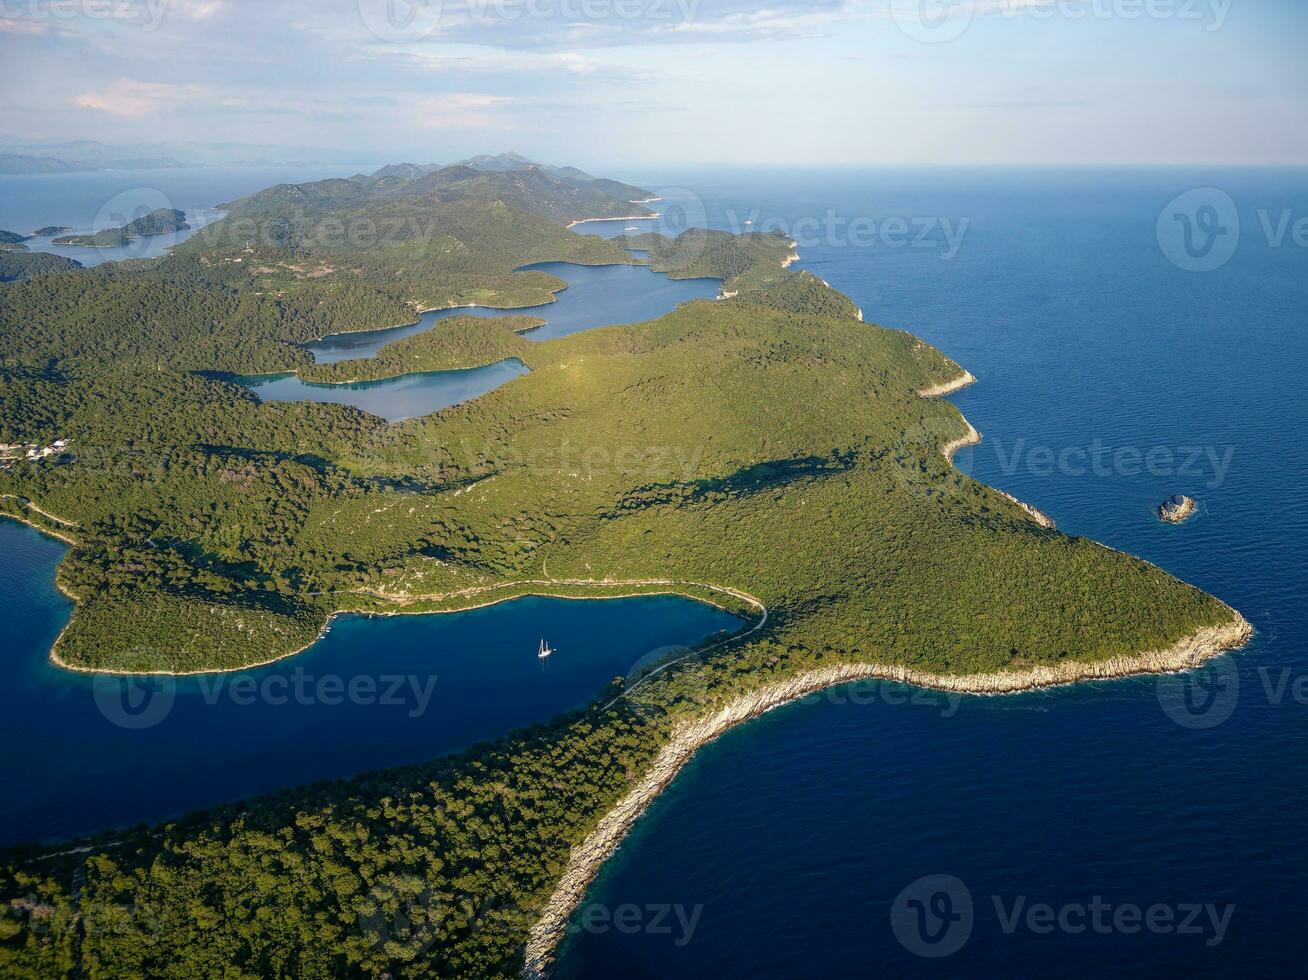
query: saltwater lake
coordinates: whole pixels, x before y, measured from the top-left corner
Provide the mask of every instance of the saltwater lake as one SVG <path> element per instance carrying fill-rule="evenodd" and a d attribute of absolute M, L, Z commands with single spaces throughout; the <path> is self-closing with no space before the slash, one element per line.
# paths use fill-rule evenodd
<path fill-rule="evenodd" d="M 1141 555 L 1241 608 L 1260 631 L 1250 648 L 1188 679 L 1132 679 L 1020 696 L 953 701 L 872 684 L 787 707 L 741 728 L 704 750 L 650 810 L 590 891 L 591 926 L 578 917 L 557 977 L 859 978 L 878 974 L 953 977 L 1104 975 L 1161 976 L 1297 975 L 1303 970 L 1304 895 L 1308 893 L 1308 600 L 1308 397 L 1300 376 L 1308 358 L 1308 254 L 1289 240 L 1269 245 L 1261 224 L 1308 215 L 1308 172 L 1290 171 L 847 170 L 800 172 L 732 171 L 622 176 L 648 187 L 692 187 L 714 226 L 799 229 L 801 265 L 850 295 L 873 322 L 906 329 L 934 343 L 980 378 L 953 399 L 987 439 L 956 457 L 961 468 L 1046 510 L 1065 529 Z M 1167 259 L 1155 235 L 1162 214 L 1172 255 L 1183 229 L 1163 214 L 1175 195 L 1206 186 L 1225 190 L 1239 207 L 1240 245 L 1227 265 L 1207 273 L 1185 272 Z M 959 914 L 960 918 L 926 920 L 947 955 L 931 960 L 908 951 L 891 925 L 896 898 Z M 1126 929 L 1033 932 L 1024 913 L 1046 903 L 1074 927 L 1096 897 L 1125 911 Z M 617 929 L 602 913 L 622 908 L 646 925 L 668 904 L 699 915 L 689 937 L 671 913 L 655 929 Z M 1197 497 L 1202 513 L 1180 528 L 1159 525 L 1152 508 L 1176 491 Z M 1131 927 L 1131 910 L 1161 903 L 1173 910 L 1175 926 L 1200 906 L 1192 929 Z M 856 244 L 838 227 L 861 217 L 877 222 L 870 244 Z M 964 915 L 963 892 L 937 890 L 928 875 L 957 878 L 973 905 Z M 968 226 L 954 255 L 941 223 L 966 220 Z M 1203 906 L 1232 911 L 1220 939 Z M 916 226 L 931 222 L 935 247 L 912 246 Z M 1118 461 L 1095 468 L 1096 447 Z"/>
<path fill-rule="evenodd" d="M 461 308 L 426 312 L 413 324 L 382 329 L 334 334 L 307 346 L 318 363 L 376 357 L 381 348 L 402 338 L 439 327 L 440 320 L 459 314 L 487 317 L 528 314 L 548 321 L 522 335 L 539 342 L 593 328 L 654 319 L 691 300 L 715 298 L 721 281 L 709 278 L 675 280 L 642 266 L 615 265 L 591 266 L 552 262 L 529 265 L 523 269 L 545 271 L 569 283 L 553 303 L 516 309 Z M 350 405 L 394 422 L 429 414 L 487 393 L 528 371 L 518 359 L 507 359 L 494 364 L 469 369 L 409 374 L 374 381 L 342 384 L 308 383 L 293 375 L 255 376 L 236 379 L 264 399 L 278 401 L 313 401 Z"/>
<path fill-rule="evenodd" d="M 307 346 L 317 363 L 375 357 L 382 346 L 435 327 L 440 320 L 453 316 L 498 317 L 508 315 L 528 315 L 546 320 L 546 324 L 523 335 L 538 342 L 601 326 L 639 322 L 655 318 L 690 300 L 715 298 L 721 281 L 709 278 L 675 280 L 642 266 L 613 265 L 589 266 L 559 262 L 546 262 L 524 266 L 522 271 L 539 270 L 567 281 L 567 288 L 556 294 L 556 302 L 517 309 L 467 307 L 429 311 L 412 324 L 383 329 L 330 335 Z M 591 233 L 579 225 L 580 232 Z"/>
<path fill-rule="evenodd" d="M 312 401 L 353 406 L 393 423 L 429 414 L 487 393 L 528 372 L 527 368 L 519 359 L 511 358 L 492 364 L 470 369 L 408 374 L 374 381 L 330 384 L 306 382 L 294 374 L 249 376 L 236 379 L 266 401 Z"/>
<path fill-rule="evenodd" d="M 0 844 L 69 836 L 140 821 L 151 821 L 281 787 L 425 760 L 586 705 L 614 676 L 624 676 L 648 653 L 739 628 L 741 621 L 714 606 L 671 595 L 585 602 L 531 597 L 460 613 L 393 617 L 339 616 L 327 636 L 301 654 L 261 668 L 226 674 L 172 678 L 114 678 L 70 673 L 51 664 L 46 654 L 71 612 L 71 603 L 54 588 L 54 571 L 67 546 L 15 521 L 0 519 L 0 589 L 6 612 L 0 619 L 0 655 L 3 659 L 0 712 L 10 744 L 0 755 Z M 537 657 L 539 640 L 547 639 L 558 651 L 543 664 Z"/>

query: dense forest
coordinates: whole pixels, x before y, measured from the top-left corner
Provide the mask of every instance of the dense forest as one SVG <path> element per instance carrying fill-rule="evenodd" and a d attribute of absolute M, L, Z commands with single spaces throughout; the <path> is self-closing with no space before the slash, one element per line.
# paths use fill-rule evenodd
<path fill-rule="evenodd" d="M 54 273 L 70 271 L 81 268 L 80 262 L 50 253 L 11 249 L 0 249 L 0 283 L 14 281 Z"/>
<path fill-rule="evenodd" d="M 531 343 L 520 335 L 534 320 L 457 317 L 384 348 L 375 360 L 315 366 L 303 343 L 331 332 L 412 321 L 416 310 L 472 302 L 512 307 L 547 301 L 559 282 L 518 268 L 534 261 L 635 262 L 622 243 L 570 233 L 567 220 L 629 209 L 638 189 L 537 168 L 489 172 L 461 166 L 274 188 L 229 205 L 229 215 L 161 260 L 41 273 L 0 287 L 0 441 L 72 440 L 67 453 L 0 471 L 0 506 L 40 524 L 25 500 L 74 524 L 59 582 L 80 601 L 54 653 L 66 663 L 99 670 L 229 669 L 304 647 L 336 609 L 457 609 L 471 588 L 512 596 L 549 577 L 551 591 L 603 596 L 625 579 L 712 583 L 756 595 L 770 611 L 765 629 L 665 671 L 628 698 L 617 679 L 586 710 L 429 764 L 286 792 L 154 827 L 112 833 L 70 848 L 22 849 L 0 865 L 0 974 L 13 977 L 86 976 L 506 977 L 521 973 L 526 936 L 574 846 L 642 775 L 675 726 L 744 690 L 821 665 L 852 660 L 958 674 L 1110 657 L 1164 646 L 1232 615 L 1224 605 L 1140 560 L 1036 525 L 1017 505 L 951 468 L 939 449 L 968 430 L 956 408 L 916 392 L 959 375 L 961 367 L 909 334 L 865 324 L 854 303 L 812 276 L 785 269 L 793 245 L 784 236 L 701 233 L 627 240 L 663 272 L 723 278 L 723 299 L 691 302 L 656 320 Z M 232 373 L 297 370 L 309 380 L 338 381 L 485 363 L 518 355 L 532 372 L 472 402 L 395 425 L 340 405 L 261 403 Z"/>

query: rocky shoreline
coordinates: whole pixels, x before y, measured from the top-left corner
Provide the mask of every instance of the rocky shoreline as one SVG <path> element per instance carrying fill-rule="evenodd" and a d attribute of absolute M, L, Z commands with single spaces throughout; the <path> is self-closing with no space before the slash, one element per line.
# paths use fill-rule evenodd
<path fill-rule="evenodd" d="M 957 451 L 965 447 L 979 444 L 982 440 L 982 436 L 968 420 L 964 418 L 968 431 L 962 436 L 945 444 L 941 447 L 941 451 L 947 461 L 952 462 L 953 458 Z"/>
<path fill-rule="evenodd" d="M 1050 530 L 1056 530 L 1057 526 L 1054 520 L 1042 511 L 1032 505 L 1024 502 L 1006 491 L 996 490 L 999 494 L 1021 509 L 1038 525 Z"/>
<path fill-rule="evenodd" d="M 920 390 L 916 393 L 921 397 L 926 398 L 938 398 L 958 391 L 976 382 L 977 378 L 965 369 L 960 375 L 951 380 Z"/>
<path fill-rule="evenodd" d="M 847 663 L 810 671 L 735 698 L 711 715 L 679 726 L 640 782 L 604 816 L 591 834 L 571 851 L 568 866 L 539 919 L 532 928 L 525 955 L 524 980 L 544 980 L 549 974 L 558 944 L 563 937 L 569 920 L 605 861 L 614 853 L 636 821 L 700 748 L 736 726 L 793 701 L 827 688 L 864 679 L 882 679 L 957 693 L 999 695 L 1070 684 L 1083 680 L 1116 678 L 1145 673 L 1173 673 L 1192 669 L 1227 651 L 1243 646 L 1253 634 L 1252 626 L 1233 609 L 1232 618 L 1224 625 L 1202 629 L 1166 649 L 1094 662 L 1074 662 L 1025 670 L 966 675 L 941 675 L 890 665 Z"/>

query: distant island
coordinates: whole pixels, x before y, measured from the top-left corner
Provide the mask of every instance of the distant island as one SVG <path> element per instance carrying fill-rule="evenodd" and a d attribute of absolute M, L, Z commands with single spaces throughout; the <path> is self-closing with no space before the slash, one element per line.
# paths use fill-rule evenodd
<path fill-rule="evenodd" d="M 228 672 L 295 655 L 314 644 L 337 613 L 412 614 L 470 609 L 530 594 L 584 599 L 671 592 L 718 604 L 746 621 L 739 632 L 631 677 L 615 677 L 569 715 L 421 764 L 282 791 L 176 820 L 0 856 L 0 976 L 220 976 L 239 966 L 248 975 L 543 977 L 589 882 L 647 806 L 706 742 L 770 709 L 831 686 L 871 677 L 961 693 L 997 694 L 1132 674 L 1184 670 L 1246 642 L 1253 629 L 1234 608 L 1147 562 L 1055 528 L 1046 516 L 954 469 L 949 453 L 982 437 L 944 394 L 973 379 L 957 362 L 909 333 L 866 323 L 856 302 L 796 265 L 796 244 L 784 234 L 703 230 L 611 240 L 568 230 L 576 220 L 630 214 L 651 191 L 566 168 L 490 156 L 447 167 L 405 165 L 368 175 L 272 187 L 226 204 L 227 217 L 157 261 L 38 273 L 0 286 L 0 442 L 26 447 L 0 475 L 0 511 L 69 541 L 56 581 L 75 605 L 50 654 L 59 667 L 101 675 Z M 375 359 L 316 365 L 307 345 L 324 335 L 413 322 L 414 311 L 476 304 L 510 308 L 548 303 L 565 279 L 526 267 L 545 262 L 645 265 L 674 277 L 721 279 L 721 298 L 686 302 L 663 316 L 532 343 L 516 332 L 531 321 L 456 318 L 382 348 Z M 332 380 L 475 368 L 520 353 L 531 371 L 476 399 L 397 424 L 341 404 L 260 402 L 235 376 L 293 371 Z M 386 229 L 370 238 L 332 233 L 352 226 Z"/>
<path fill-rule="evenodd" d="M 140 238 L 189 229 L 184 211 L 164 208 L 156 210 L 121 227 L 102 230 L 89 235 L 73 235 L 56 238 L 51 243 L 57 245 L 73 245 L 89 247 L 118 247 Z"/>
<path fill-rule="evenodd" d="M 114 145 L 88 140 L 49 142 L 0 139 L 0 174 L 51 174 L 113 170 L 148 170 L 221 166 L 290 166 L 312 164 L 349 164 L 360 162 L 358 150 L 310 149 L 263 144 L 205 143 L 178 141 Z"/>
<path fill-rule="evenodd" d="M 70 232 L 74 229 L 68 226 L 64 226 L 50 225 L 34 230 L 31 237 L 39 238 L 40 237 L 49 237 Z"/>

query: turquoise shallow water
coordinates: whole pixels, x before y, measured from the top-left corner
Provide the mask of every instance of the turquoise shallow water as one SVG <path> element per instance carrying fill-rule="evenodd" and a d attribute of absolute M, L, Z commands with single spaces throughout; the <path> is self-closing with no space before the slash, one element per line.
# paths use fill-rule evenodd
<path fill-rule="evenodd" d="M 955 257 L 937 227 L 937 248 L 800 235 L 801 265 L 855 298 L 871 321 L 912 330 L 972 370 L 980 383 L 953 398 L 987 439 L 956 457 L 960 467 L 1050 512 L 1062 528 L 1144 556 L 1241 608 L 1260 631 L 1248 649 L 1184 681 L 1139 678 L 1006 698 L 900 702 L 901 689 L 875 684 L 790 706 L 733 732 L 702 752 L 641 822 L 587 896 L 591 919 L 576 918 L 560 964 L 559 977 L 856 978 L 870 975 L 1015 976 L 1302 975 L 1308 907 L 1308 698 L 1308 497 L 1308 399 L 1300 375 L 1308 359 L 1308 253 L 1288 242 L 1268 244 L 1259 214 L 1308 216 L 1308 175 L 1301 171 L 730 171 L 626 176 L 648 186 L 693 187 L 712 224 L 734 230 L 775 217 L 789 231 L 802 219 L 969 220 Z M 1240 244 L 1227 265 L 1210 273 L 1184 272 L 1167 259 L 1155 235 L 1160 216 L 1176 194 L 1210 186 L 1227 192 L 1239 208 Z M 1196 496 L 1202 513 L 1183 527 L 1160 526 L 1152 508 L 1175 491 Z M 890 914 L 899 898 L 905 935 L 923 926 L 941 940 L 924 959 L 900 942 Z M 1075 929 L 1096 896 L 1124 912 L 1121 927 Z M 1129 906 L 1172 908 L 1173 927 L 1133 925 Z M 1018 906 L 1048 905 L 1069 926 L 1035 930 Z M 1232 910 L 1220 940 L 1205 912 L 1181 932 L 1190 905 Z M 670 915 L 654 927 L 658 907 L 700 911 L 689 937 Z"/>
<path fill-rule="evenodd" d="M 55 838 L 156 818 L 285 786 L 428 759 L 584 705 L 615 676 L 624 675 L 649 651 L 696 642 L 721 630 L 735 631 L 740 621 L 713 606 L 668 595 L 591 602 L 530 597 L 456 614 L 372 618 L 358 615 L 338 616 L 328 635 L 302 654 L 255 670 L 203 677 L 122 679 L 73 674 L 50 665 L 46 652 L 70 614 L 70 603 L 53 586 L 54 571 L 65 547 L 14 521 L 0 520 L 0 595 L 5 596 L 5 615 L 0 618 L 0 709 L 11 743 L 0 755 L 0 843 Z M 535 654 L 543 637 L 559 651 L 542 665 Z"/>

